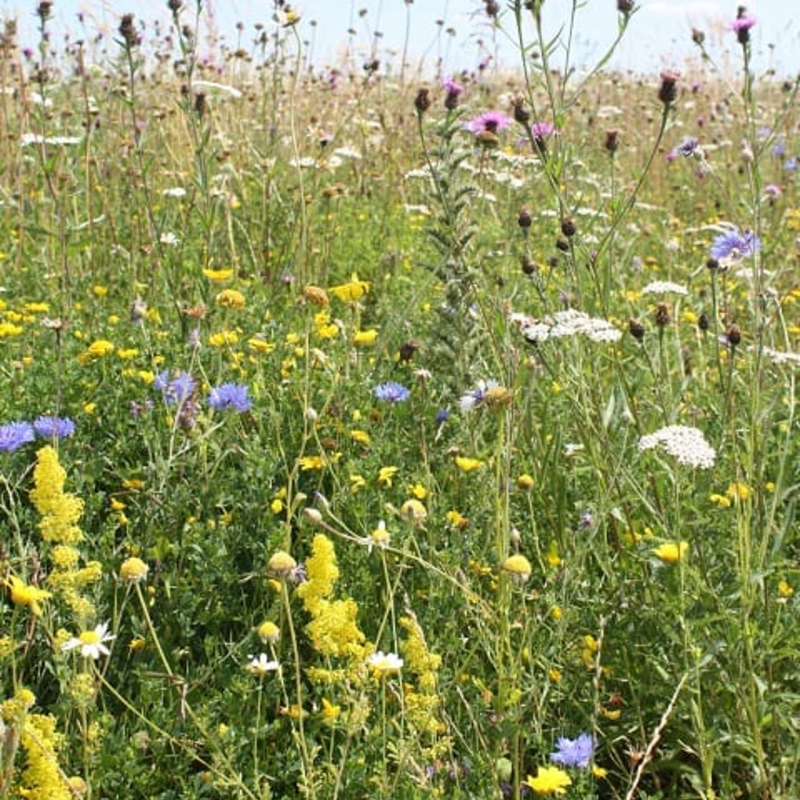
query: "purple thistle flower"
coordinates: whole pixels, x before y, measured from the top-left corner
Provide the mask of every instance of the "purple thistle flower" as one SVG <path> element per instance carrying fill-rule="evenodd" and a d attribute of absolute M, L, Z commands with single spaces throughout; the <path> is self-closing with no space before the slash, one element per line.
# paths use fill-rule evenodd
<path fill-rule="evenodd" d="M 0 425 L 0 451 L 5 452 L 12 452 L 18 449 L 24 444 L 34 440 L 34 431 L 33 427 L 30 423 L 23 421 L 18 421 Z"/>
<path fill-rule="evenodd" d="M 710 255 L 718 261 L 726 260 L 736 263 L 746 256 L 752 255 L 761 248 L 761 242 L 752 231 L 741 232 L 735 228 L 717 236 L 711 246 Z"/>
<path fill-rule="evenodd" d="M 37 435 L 44 438 L 59 439 L 68 437 L 73 435 L 75 431 L 75 423 L 69 418 L 64 418 L 52 416 L 40 416 L 33 422 L 33 429 Z"/>
<path fill-rule="evenodd" d="M 248 385 L 230 383 L 226 383 L 211 389 L 208 396 L 208 405 L 215 410 L 231 410 L 241 413 L 249 411 L 252 407 L 252 401 L 248 395 L 249 389 Z"/>
<path fill-rule="evenodd" d="M 548 122 L 539 122 L 531 124 L 531 134 L 533 135 L 534 139 L 541 140 L 555 132 L 555 126 Z"/>
<path fill-rule="evenodd" d="M 394 382 L 388 382 L 376 386 L 373 391 L 373 394 L 376 399 L 393 403 L 399 403 L 405 401 L 410 395 L 410 391 L 404 385 Z"/>
<path fill-rule="evenodd" d="M 495 111 L 482 113 L 466 124 L 466 129 L 475 134 L 479 134 L 485 132 L 495 134 L 507 128 L 511 121 L 505 114 Z"/>
<path fill-rule="evenodd" d="M 756 25 L 756 18 L 751 15 L 747 14 L 743 6 L 740 8 L 736 19 L 730 24 L 729 29 L 736 33 L 738 42 L 744 46 L 750 41 L 750 36 L 749 32 L 752 27 Z"/>
<path fill-rule="evenodd" d="M 153 383 L 154 388 L 158 391 L 160 391 L 168 404 L 181 404 L 187 401 L 194 391 L 196 384 L 194 378 L 188 373 L 181 371 L 173 373 L 174 377 L 170 378 L 170 372 L 166 370 L 157 375 Z"/>
<path fill-rule="evenodd" d="M 551 754 L 550 758 L 552 762 L 568 767 L 589 768 L 592 759 L 596 742 L 590 733 L 583 733 L 573 740 L 566 737 L 560 737 L 556 743 L 557 750 Z"/>
<path fill-rule="evenodd" d="M 456 82 L 451 78 L 447 78 L 443 83 L 443 87 L 448 95 L 453 95 L 457 98 L 464 91 L 464 87 Z"/>

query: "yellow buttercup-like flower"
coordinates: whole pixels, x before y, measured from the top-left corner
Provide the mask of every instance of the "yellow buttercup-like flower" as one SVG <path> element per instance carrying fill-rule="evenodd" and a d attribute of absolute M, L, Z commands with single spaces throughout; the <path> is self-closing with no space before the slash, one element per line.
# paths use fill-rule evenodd
<path fill-rule="evenodd" d="M 652 553 L 664 563 L 670 565 L 674 565 L 682 561 L 689 551 L 689 542 L 681 541 L 679 542 L 667 542 L 653 549 Z"/>
<path fill-rule="evenodd" d="M 49 592 L 27 584 L 16 576 L 11 576 L 6 583 L 10 590 L 10 596 L 12 601 L 15 605 L 28 607 L 33 615 L 37 617 L 42 616 L 42 610 L 40 602 L 51 597 L 51 593 Z"/>
<path fill-rule="evenodd" d="M 537 768 L 537 777 L 528 776 L 525 782 L 535 793 L 545 795 L 553 794 L 558 795 L 562 795 L 566 794 L 566 788 L 572 784 L 572 779 L 565 771 L 557 767 L 540 767 Z"/>

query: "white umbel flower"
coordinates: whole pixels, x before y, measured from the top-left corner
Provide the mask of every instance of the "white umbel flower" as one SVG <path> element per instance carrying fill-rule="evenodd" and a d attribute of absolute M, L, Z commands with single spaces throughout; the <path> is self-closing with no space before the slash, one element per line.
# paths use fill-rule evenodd
<path fill-rule="evenodd" d="M 683 465 L 705 469 L 713 467 L 716 457 L 716 453 L 706 439 L 702 431 L 694 427 L 679 425 L 669 425 L 643 437 L 639 441 L 638 446 L 641 451 L 652 449 L 660 445 L 665 451 Z"/>

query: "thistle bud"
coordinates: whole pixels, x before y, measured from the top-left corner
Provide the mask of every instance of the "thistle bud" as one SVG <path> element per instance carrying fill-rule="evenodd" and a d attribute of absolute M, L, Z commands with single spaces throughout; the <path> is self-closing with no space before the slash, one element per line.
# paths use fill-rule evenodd
<path fill-rule="evenodd" d="M 677 82 L 680 76 L 679 72 L 675 70 L 666 70 L 661 73 L 661 83 L 658 95 L 659 100 L 665 105 L 669 106 L 673 104 L 677 98 L 678 94 L 677 86 Z"/>
<path fill-rule="evenodd" d="M 731 324 L 728 328 L 726 332 L 726 338 L 731 347 L 735 347 L 739 345 L 741 341 L 741 332 L 739 328 L 736 324 Z"/>
<path fill-rule="evenodd" d="M 420 88 L 414 100 L 414 105 L 419 115 L 422 115 L 430 108 L 431 102 L 428 88 Z"/>
<path fill-rule="evenodd" d="M 645 334 L 645 327 L 641 322 L 635 319 L 631 318 L 628 324 L 628 328 L 629 332 L 634 339 L 638 341 L 642 341 Z"/>
<path fill-rule="evenodd" d="M 654 317 L 655 323 L 658 327 L 664 328 L 671 322 L 671 316 L 668 304 L 663 302 L 662 302 L 657 305 Z"/>

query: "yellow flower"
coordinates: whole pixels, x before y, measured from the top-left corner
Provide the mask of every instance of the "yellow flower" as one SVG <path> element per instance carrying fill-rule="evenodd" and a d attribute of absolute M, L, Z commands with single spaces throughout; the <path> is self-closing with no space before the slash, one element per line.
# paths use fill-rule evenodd
<path fill-rule="evenodd" d="M 304 300 L 314 305 L 325 306 L 329 305 L 329 298 L 325 290 L 317 286 L 309 284 L 304 287 L 302 296 Z"/>
<path fill-rule="evenodd" d="M 18 336 L 23 333 L 23 328 L 8 322 L 0 322 L 0 338 Z"/>
<path fill-rule="evenodd" d="M 51 593 L 33 586 L 28 585 L 23 581 L 15 576 L 12 576 L 7 579 L 6 584 L 10 589 L 10 596 L 13 603 L 19 606 L 27 606 L 33 615 L 37 617 L 42 616 L 42 609 L 39 601 L 45 600 L 51 597 Z"/>
<path fill-rule="evenodd" d="M 356 429 L 351 431 L 350 434 L 351 439 L 352 439 L 360 444 L 367 446 L 371 443 L 371 439 L 369 435 L 366 431 Z"/>
<path fill-rule="evenodd" d="M 302 471 L 323 470 L 326 466 L 325 460 L 322 456 L 316 455 L 311 456 L 306 456 L 299 458 L 297 462 Z"/>
<path fill-rule="evenodd" d="M 214 334 L 209 337 L 209 344 L 213 347 L 221 347 L 227 345 L 232 345 L 238 343 L 239 335 L 234 331 L 224 330 Z"/>
<path fill-rule="evenodd" d="M 138 583 L 146 578 L 148 571 L 148 565 L 143 561 L 136 557 L 131 557 L 122 562 L 120 569 L 120 577 L 122 581 L 132 584 Z"/>
<path fill-rule="evenodd" d="M 557 767 L 540 767 L 537 768 L 537 775 L 535 778 L 528 776 L 525 782 L 535 793 L 546 795 L 551 794 L 562 795 L 566 794 L 566 788 L 572 784 L 572 778 L 564 771 Z"/>
<path fill-rule="evenodd" d="M 653 549 L 652 553 L 665 564 L 673 565 L 678 563 L 684 559 L 688 552 L 689 546 L 688 542 L 682 541 L 680 542 L 667 542 Z"/>
<path fill-rule="evenodd" d="M 269 574 L 280 577 L 286 577 L 295 570 L 297 564 L 294 558 L 284 551 L 278 550 L 270 558 L 267 564 L 267 570 Z"/>
<path fill-rule="evenodd" d="M 366 481 L 362 475 L 354 474 L 349 476 L 351 494 L 356 494 L 358 491 L 366 486 Z"/>
<path fill-rule="evenodd" d="M 353 335 L 353 344 L 358 347 L 365 347 L 373 345 L 377 339 L 378 333 L 377 329 L 370 329 L 368 330 L 362 330 L 356 331 Z"/>
<path fill-rule="evenodd" d="M 247 345 L 251 352 L 258 354 L 267 354 L 274 349 L 274 345 L 257 335 L 248 340 Z"/>
<path fill-rule="evenodd" d="M 203 275 L 212 282 L 216 283 L 228 280 L 233 277 L 234 271 L 231 267 L 228 269 L 203 269 Z"/>
<path fill-rule="evenodd" d="M 513 580 L 523 583 L 528 580 L 532 572 L 532 568 L 528 559 L 523 554 L 516 554 L 509 557 L 503 562 L 502 567 L 503 571 L 507 573 Z"/>
<path fill-rule="evenodd" d="M 549 565 L 553 567 L 558 567 L 562 562 L 558 550 L 557 542 L 551 541 L 548 547 L 546 558 Z"/>
<path fill-rule="evenodd" d="M 726 497 L 733 501 L 743 501 L 748 499 L 751 494 L 751 489 L 746 484 L 739 482 L 732 482 L 728 487 L 725 493 Z"/>
<path fill-rule="evenodd" d="M 398 471 L 398 467 L 394 466 L 386 466 L 388 467 L 383 467 L 379 470 L 379 474 L 376 483 L 381 486 L 391 487 L 393 477 Z"/>
<path fill-rule="evenodd" d="M 778 593 L 781 598 L 787 599 L 793 596 L 794 592 L 793 588 L 785 579 L 781 579 L 778 584 Z"/>
<path fill-rule="evenodd" d="M 99 298 L 105 297 L 108 293 L 108 287 L 101 285 L 95 285 L 92 290 L 94 295 Z"/>
<path fill-rule="evenodd" d="M 240 309 L 245 307 L 246 303 L 244 295 L 240 291 L 233 289 L 226 289 L 216 295 L 215 302 L 222 307 L 234 309 Z"/>
<path fill-rule="evenodd" d="M 323 719 L 329 722 L 333 722 L 339 717 L 341 709 L 340 705 L 335 705 L 330 702 L 326 698 L 322 698 L 322 715 Z"/>
<path fill-rule="evenodd" d="M 93 359 L 99 359 L 113 352 L 115 348 L 112 342 L 105 340 L 96 340 L 87 348 L 86 355 Z"/>
<path fill-rule="evenodd" d="M 357 276 L 354 275 L 350 282 L 329 288 L 329 292 L 338 299 L 347 302 L 351 302 L 359 300 L 362 296 L 368 292 L 370 286 L 369 282 L 358 280 Z"/>
<path fill-rule="evenodd" d="M 457 467 L 464 472 L 471 472 L 479 469 L 484 466 L 484 462 L 480 460 L 462 456 L 456 456 L 454 461 Z"/>
<path fill-rule="evenodd" d="M 427 497 L 428 493 L 427 489 L 420 483 L 417 483 L 410 487 L 410 492 L 415 498 L 419 500 L 423 500 Z"/>
<path fill-rule="evenodd" d="M 274 622 L 267 620 L 260 624 L 256 632 L 264 644 L 273 644 L 279 641 L 280 637 L 280 630 Z"/>
<path fill-rule="evenodd" d="M 533 477 L 526 473 L 521 475 L 517 479 L 517 487 L 523 490 L 528 490 L 534 485 L 534 481 Z"/>
<path fill-rule="evenodd" d="M 451 510 L 446 513 L 447 520 L 458 530 L 465 530 L 469 525 L 469 519 L 456 510 Z"/>

